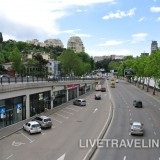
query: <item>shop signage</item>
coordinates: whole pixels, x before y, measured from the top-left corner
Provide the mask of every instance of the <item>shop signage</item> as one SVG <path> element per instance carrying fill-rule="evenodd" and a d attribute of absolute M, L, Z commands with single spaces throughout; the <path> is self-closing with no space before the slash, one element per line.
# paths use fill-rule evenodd
<path fill-rule="evenodd" d="M 22 111 L 22 104 L 16 104 L 17 113 L 21 113 Z"/>
<path fill-rule="evenodd" d="M 6 118 L 6 110 L 4 106 L 2 107 L 0 107 L 0 117 L 1 119 Z"/>
<path fill-rule="evenodd" d="M 79 84 L 68 84 L 67 86 L 66 84 L 66 89 L 71 89 L 79 87 Z"/>

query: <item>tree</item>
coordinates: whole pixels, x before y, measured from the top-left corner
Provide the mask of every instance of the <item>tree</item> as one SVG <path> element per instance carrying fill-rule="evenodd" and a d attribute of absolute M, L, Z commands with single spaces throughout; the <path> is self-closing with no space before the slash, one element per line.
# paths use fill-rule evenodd
<path fill-rule="evenodd" d="M 21 73 L 23 69 L 23 65 L 21 59 L 21 55 L 17 47 L 15 47 L 11 53 L 10 51 L 10 55 L 9 58 L 12 63 L 13 61 L 12 65 L 12 69 L 16 71 L 17 73 Z"/>
<path fill-rule="evenodd" d="M 64 51 L 63 52 L 58 58 L 58 59 L 61 63 L 62 74 L 67 75 L 80 75 L 83 71 L 84 67 L 83 69 L 83 66 L 82 62 L 78 56 L 73 50 L 69 49 L 68 49 Z"/>
<path fill-rule="evenodd" d="M 48 73 L 46 65 L 48 64 L 48 60 L 43 59 L 42 55 L 39 53 L 36 54 L 35 55 L 34 53 L 33 58 L 35 61 L 33 61 L 34 63 L 34 67 L 37 68 L 37 72 L 33 73 L 36 75 L 34 76 L 43 77 L 48 75 Z"/>

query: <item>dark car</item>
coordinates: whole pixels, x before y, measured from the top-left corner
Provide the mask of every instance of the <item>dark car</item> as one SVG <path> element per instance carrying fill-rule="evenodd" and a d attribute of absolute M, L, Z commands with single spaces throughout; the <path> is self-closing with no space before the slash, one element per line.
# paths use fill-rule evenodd
<path fill-rule="evenodd" d="M 95 96 L 95 100 L 101 100 L 101 95 L 100 94 L 96 94 Z"/>
<path fill-rule="evenodd" d="M 143 101 L 138 100 L 134 100 L 133 102 L 133 106 L 137 107 L 138 108 L 142 108 L 143 107 L 142 102 Z"/>
<path fill-rule="evenodd" d="M 101 90 L 101 92 L 106 92 L 106 88 L 104 87 L 102 87 Z"/>

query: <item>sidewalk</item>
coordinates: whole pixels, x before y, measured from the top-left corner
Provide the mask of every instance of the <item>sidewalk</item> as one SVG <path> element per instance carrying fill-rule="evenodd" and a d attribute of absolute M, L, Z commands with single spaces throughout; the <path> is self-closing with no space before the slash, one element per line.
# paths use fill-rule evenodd
<path fill-rule="evenodd" d="M 147 93 L 147 86 L 144 86 L 144 90 L 143 87 L 140 83 L 139 88 L 138 85 L 135 86 L 135 83 L 130 83 L 137 88 L 137 89 L 141 89 L 140 90 L 145 92 L 145 94 L 149 94 L 147 95 L 151 96 L 156 99 L 160 101 L 160 92 L 156 90 L 155 93 L 155 95 L 153 95 L 153 88 L 149 88 L 149 90 Z"/>

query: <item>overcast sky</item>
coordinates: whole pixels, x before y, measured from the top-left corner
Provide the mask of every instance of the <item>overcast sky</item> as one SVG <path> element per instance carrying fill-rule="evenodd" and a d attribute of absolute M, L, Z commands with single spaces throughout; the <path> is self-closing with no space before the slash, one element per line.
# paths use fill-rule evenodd
<path fill-rule="evenodd" d="M 160 43 L 160 0 L 85 0 L 0 0 L 0 32 L 2 32 L 4 41 L 11 39 L 18 41 L 23 41 L 37 39 L 41 42 L 43 42 L 47 39 L 60 39 L 64 45 L 64 47 L 67 47 L 67 41 L 72 36 L 78 36 L 82 39 L 85 48 L 85 52 L 92 56 L 102 56 L 114 54 L 119 55 L 128 55 L 139 56 L 143 52 L 149 52 L 150 54 L 151 42 L 154 40 Z"/>

